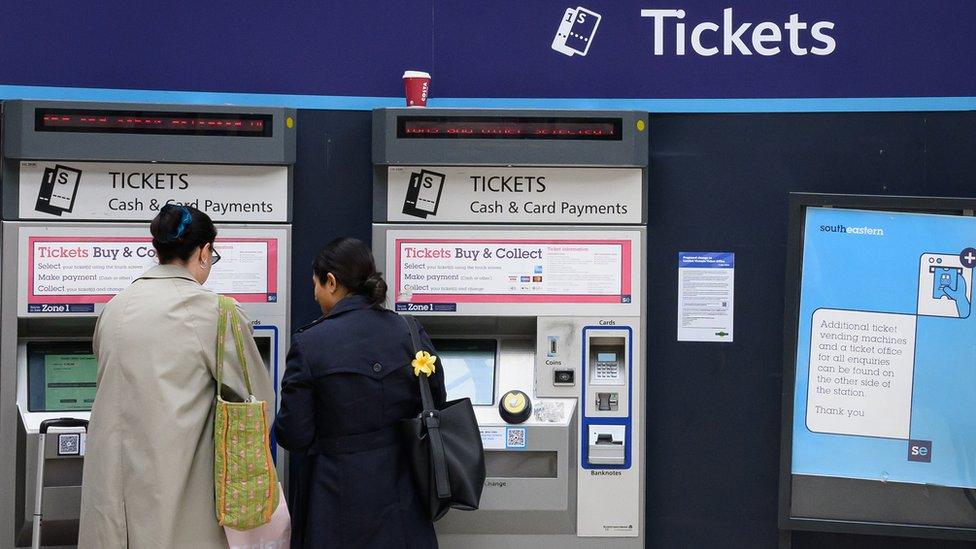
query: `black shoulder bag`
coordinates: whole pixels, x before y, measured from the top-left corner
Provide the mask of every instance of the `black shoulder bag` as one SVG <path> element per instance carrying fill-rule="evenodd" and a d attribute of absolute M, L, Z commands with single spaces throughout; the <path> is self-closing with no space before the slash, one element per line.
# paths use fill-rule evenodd
<path fill-rule="evenodd" d="M 401 420 L 400 429 L 405 441 L 405 447 L 412 469 L 415 485 L 432 521 L 437 521 L 452 508 L 467 510 L 478 509 L 486 476 L 485 459 L 480 432 L 470 399 L 466 398 L 447 402 L 439 411 L 435 406 L 427 376 L 419 375 L 419 383 L 423 409 L 419 417 Z M 410 333 L 415 353 L 422 351 L 416 318 L 404 316 Z"/>

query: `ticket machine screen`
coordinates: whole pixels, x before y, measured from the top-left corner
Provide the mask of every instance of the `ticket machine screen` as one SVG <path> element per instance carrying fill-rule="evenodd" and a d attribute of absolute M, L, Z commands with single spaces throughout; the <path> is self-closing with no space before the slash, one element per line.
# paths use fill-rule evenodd
<path fill-rule="evenodd" d="M 27 342 L 28 391 L 28 411 L 36 412 L 90 411 L 94 400 L 96 388 L 97 363 L 90 342 Z"/>
<path fill-rule="evenodd" d="M 445 339 L 433 341 L 434 346 L 445 376 L 445 382 L 448 400 L 470 398 L 473 405 L 484 405 L 489 406 L 494 403 L 494 396 L 497 344 L 497 340 L 458 340 Z"/>

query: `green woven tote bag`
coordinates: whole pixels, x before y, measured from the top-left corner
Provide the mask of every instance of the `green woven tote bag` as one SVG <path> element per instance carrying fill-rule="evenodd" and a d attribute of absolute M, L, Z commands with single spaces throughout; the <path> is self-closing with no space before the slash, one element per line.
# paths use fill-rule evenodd
<path fill-rule="evenodd" d="M 249 378 L 240 323 L 235 302 L 229 298 L 219 295 L 219 312 L 216 354 L 216 377 L 217 389 L 214 428 L 214 450 L 215 508 L 218 521 L 221 525 L 238 530 L 249 530 L 269 522 L 278 504 L 279 492 L 276 472 L 271 455 L 267 419 L 267 402 L 258 400 L 254 397 Z M 220 392 L 226 332 L 230 323 L 248 395 L 246 402 L 228 402 L 222 398 Z"/>

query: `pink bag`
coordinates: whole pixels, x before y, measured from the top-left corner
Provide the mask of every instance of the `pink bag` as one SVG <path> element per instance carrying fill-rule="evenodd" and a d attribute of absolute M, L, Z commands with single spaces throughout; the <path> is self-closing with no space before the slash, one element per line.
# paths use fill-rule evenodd
<path fill-rule="evenodd" d="M 289 549 L 290 545 L 291 525 L 291 520 L 282 487 L 279 482 L 279 503 L 269 522 L 263 525 L 250 530 L 242 531 L 224 527 L 229 549 Z"/>

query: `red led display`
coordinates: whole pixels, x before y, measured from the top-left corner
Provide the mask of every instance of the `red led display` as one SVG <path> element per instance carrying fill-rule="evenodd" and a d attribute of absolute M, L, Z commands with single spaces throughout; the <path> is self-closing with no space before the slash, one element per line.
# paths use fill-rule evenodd
<path fill-rule="evenodd" d="M 520 118 L 404 116 L 398 118 L 397 128 L 398 138 L 439 139 L 506 139 L 523 140 L 538 139 L 561 140 L 621 140 L 622 118 L 601 118 L 597 119 L 524 117 Z"/>
<path fill-rule="evenodd" d="M 224 113 L 180 113 L 47 109 L 35 109 L 35 131 L 67 132 L 202 135 L 250 136 L 271 137 L 272 115 Z"/>

